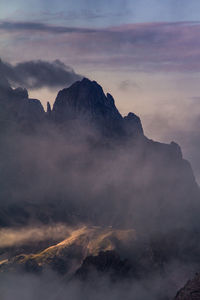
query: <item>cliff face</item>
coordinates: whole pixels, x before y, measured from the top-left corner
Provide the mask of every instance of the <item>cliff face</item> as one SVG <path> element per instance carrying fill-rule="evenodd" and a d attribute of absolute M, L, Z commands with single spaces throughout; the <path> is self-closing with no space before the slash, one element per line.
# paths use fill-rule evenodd
<path fill-rule="evenodd" d="M 18 269 L 30 272 L 40 273 L 47 268 L 62 274 L 69 274 L 85 281 L 96 273 L 111 277 L 115 282 L 122 278 L 148 279 L 152 274 L 163 279 L 173 263 L 177 262 L 183 267 L 186 263 L 199 268 L 200 230 L 199 222 L 200 204 L 200 193 L 190 165 L 183 157 L 180 146 L 174 142 L 167 144 L 152 141 L 145 136 L 139 116 L 131 112 L 123 118 L 115 106 L 114 98 L 109 94 L 105 95 L 102 88 L 94 81 L 84 79 L 75 83 L 70 87 L 59 92 L 52 109 L 48 102 L 46 113 L 39 100 L 29 99 L 27 90 L 20 88 L 12 89 L 6 81 L 0 81 L 0 200 L 0 228 L 5 230 L 5 235 L 0 232 L 0 271 Z M 81 235 L 51 235 L 52 229 L 61 225 L 70 226 L 69 233 L 73 233 L 72 228 L 85 225 Z M 191 299 L 189 298 L 180 298 L 181 290 L 176 299 Z M 176 289 L 168 291 L 173 296 Z M 33 240 L 27 232 L 32 234 Z"/>
<path fill-rule="evenodd" d="M 142 126 L 139 118 L 133 114 L 129 114 L 127 117 L 123 118 L 117 109 L 115 105 L 113 97 L 109 94 L 105 95 L 102 88 L 95 81 L 91 81 L 85 78 L 81 81 L 77 82 L 70 87 L 59 92 L 54 104 L 52 112 L 52 116 L 54 120 L 58 123 L 65 123 L 70 120 L 83 120 L 93 126 L 105 135 L 124 135 L 131 134 L 142 135 L 143 133 Z"/>
<path fill-rule="evenodd" d="M 174 300 L 196 300 L 200 299 L 200 276 L 199 274 L 195 274 L 197 275 L 191 280 L 189 280 L 183 288 L 179 290 Z"/>
<path fill-rule="evenodd" d="M 42 219 L 36 211 L 38 203 L 42 207 L 48 206 L 47 211 L 43 210 L 42 216 L 50 222 L 54 217 L 54 221 L 68 220 L 70 213 L 75 214 L 79 210 L 80 218 L 89 220 L 96 215 L 96 222 L 113 222 L 123 224 L 127 223 L 136 226 L 148 220 L 146 227 L 156 227 L 159 223 L 159 228 L 164 230 L 169 227 L 180 227 L 187 224 L 195 224 L 199 210 L 199 190 L 189 163 L 183 159 L 180 147 L 175 143 L 165 144 L 152 141 L 145 137 L 140 118 L 131 112 L 124 119 L 115 106 L 113 97 L 109 94 L 105 95 L 102 89 L 96 82 L 84 79 L 75 83 L 70 87 L 59 92 L 52 109 L 49 104 L 46 113 L 38 100 L 28 98 L 28 92 L 20 88 L 14 90 L 5 84 L 0 97 L 0 121 L 3 128 L 13 128 L 7 132 L 5 138 L 3 129 L 1 133 L 2 139 L 1 160 L 2 186 L 1 193 L 2 199 L 13 199 L 2 201 L 4 208 L 1 213 L 0 224 L 9 224 L 13 222 L 27 222 L 31 216 Z M 10 202 L 18 206 L 23 202 L 23 207 L 14 209 L 14 214 Z M 33 206 L 26 209 L 27 205 L 27 200 Z M 85 194 L 85 200 L 79 203 L 78 199 L 82 199 Z M 58 206 L 54 203 L 63 203 Z M 9 217 L 10 213 L 12 217 L 8 222 Z"/>
<path fill-rule="evenodd" d="M 71 119 L 78 118 L 82 116 L 93 121 L 98 120 L 107 121 L 111 121 L 122 120 L 122 117 L 115 106 L 114 101 L 111 95 L 107 95 L 106 97 L 101 86 L 96 83 L 95 81 L 91 81 L 85 78 L 83 80 L 75 83 L 69 88 L 63 90 L 59 92 L 53 107 L 53 111 L 55 115 L 55 119 L 59 122 L 66 121 L 67 119 Z"/>
<path fill-rule="evenodd" d="M 19 251 L 19 249 L 9 253 L 10 258 L 0 261 L 0 272 L 5 270 L 9 271 L 14 268 L 16 269 L 21 268 L 22 270 L 35 272 L 47 269 L 48 267 L 61 274 L 74 275 L 76 271 L 80 268 L 84 260 L 88 261 L 87 256 L 96 257 L 99 252 L 104 253 L 112 253 L 112 250 L 117 249 L 122 249 L 129 246 L 130 242 L 134 244 L 136 240 L 136 235 L 134 230 L 119 230 L 112 228 L 94 227 L 90 226 L 90 227 L 83 226 L 75 229 L 69 227 L 65 229 L 65 233 L 60 237 L 61 241 L 57 242 L 52 240 L 50 246 L 45 248 L 45 238 L 42 244 L 38 245 L 38 249 L 35 250 L 33 244 L 29 254 L 24 253 L 28 252 L 27 245 Z M 116 263 L 121 261 L 119 255 L 114 255 L 114 260 L 112 260 L 113 254 L 107 258 L 111 258 L 111 269 L 115 270 Z M 120 272 L 121 267 L 124 267 L 122 262 L 118 267 L 118 272 Z M 104 261 L 106 260 L 107 255 L 103 255 Z M 37 245 L 37 238 L 34 244 Z M 46 240 L 46 244 L 48 244 L 49 240 Z M 58 234 L 55 238 L 59 238 Z"/>
<path fill-rule="evenodd" d="M 27 90 L 22 88 L 12 89 L 7 82 L 1 82 L 0 91 L 0 104 L 1 122 L 4 122 L 8 126 L 14 121 L 18 123 L 24 123 L 23 128 L 30 126 L 37 126 L 39 122 L 50 121 L 58 125 L 67 126 L 68 123 L 72 122 L 76 123 L 79 122 L 84 123 L 84 126 L 90 126 L 105 136 L 131 136 L 129 135 L 141 136 L 143 135 L 143 131 L 140 119 L 134 114 L 130 112 L 127 117 L 123 118 L 117 109 L 115 105 L 113 97 L 109 94 L 105 95 L 101 86 L 94 81 L 84 78 L 83 80 L 76 82 L 70 87 L 60 91 L 57 96 L 54 104 L 52 110 L 49 103 L 47 105 L 47 112 L 46 114 L 39 100 L 33 99 L 29 99 Z"/>
<path fill-rule="evenodd" d="M 0 88 L 0 120 L 1 128 L 5 129 L 14 126 L 12 127 L 18 126 L 24 129 L 26 129 L 30 127 L 34 127 L 37 123 L 37 122 L 41 122 L 44 118 L 45 113 L 40 101 L 36 99 L 28 99 L 28 90 L 21 88 L 12 89 L 7 82 L 2 82 L 1 79 Z"/>

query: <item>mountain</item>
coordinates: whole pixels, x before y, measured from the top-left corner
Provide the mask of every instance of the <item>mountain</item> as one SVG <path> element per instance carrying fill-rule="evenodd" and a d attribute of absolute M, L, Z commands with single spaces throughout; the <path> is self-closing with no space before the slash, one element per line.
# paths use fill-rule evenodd
<path fill-rule="evenodd" d="M 196 300 L 200 299 L 200 275 L 197 273 L 193 279 L 188 281 L 183 288 L 179 290 L 174 300 Z"/>
<path fill-rule="evenodd" d="M 52 109 L 52 118 L 58 123 L 65 123 L 70 120 L 81 120 L 91 125 L 96 127 L 99 131 L 105 135 L 111 136 L 116 135 L 125 135 L 129 134 L 136 135 L 143 135 L 143 131 L 141 123 L 139 118 L 131 112 L 127 117 L 123 118 L 117 109 L 115 105 L 113 97 L 109 94 L 105 95 L 101 86 L 96 83 L 95 81 L 91 81 L 86 78 L 82 80 L 75 83 L 70 87 L 59 92 Z"/>
<path fill-rule="evenodd" d="M 53 242 L 51 246 L 41 250 L 37 250 L 36 253 L 12 255 L 9 259 L 3 259 L 0 263 L 0 272 L 15 269 L 19 269 L 28 271 L 37 272 L 49 267 L 61 274 L 73 275 L 78 270 L 82 263 L 82 261 L 90 255 L 97 255 L 101 252 L 111 251 L 117 249 L 120 251 L 136 240 L 136 235 L 134 230 L 118 230 L 110 227 L 106 228 L 90 226 L 90 227 L 83 226 L 75 229 L 69 227 L 67 237 L 63 240 L 57 243 Z"/>
<path fill-rule="evenodd" d="M 174 226 L 178 227 L 195 224 L 199 210 L 199 188 L 195 180 L 190 164 L 183 159 L 180 147 L 174 142 L 167 144 L 152 141 L 145 136 L 143 130 L 140 118 L 131 112 L 123 118 L 115 106 L 113 97 L 109 94 L 105 95 L 102 88 L 94 81 L 85 78 L 58 93 L 52 109 L 48 103 L 47 112 L 45 112 L 39 100 L 29 99 L 27 91 L 21 88 L 13 89 L 4 83 L 4 88 L 0 98 L 0 106 L 2 129 L 0 137 L 2 146 L 0 151 L 1 161 L 1 198 L 6 200 L 1 202 L 0 225 L 5 226 L 10 224 L 29 222 L 33 217 L 37 220 L 47 222 L 68 221 L 78 213 L 81 221 L 93 219 L 95 214 L 97 226 L 103 217 L 99 212 L 103 210 L 104 222 L 125 223 L 137 226 L 145 220 L 151 224 L 150 228 L 157 227 L 158 222 L 161 230 Z M 85 193 L 86 200 L 80 200 Z M 87 213 L 92 210 L 91 215 Z"/>
<path fill-rule="evenodd" d="M 116 251 L 112 251 L 111 250 L 107 251 L 100 251 L 95 257 L 94 255 L 88 256 L 84 259 L 82 264 L 80 268 L 76 271 L 76 277 L 83 281 L 89 280 L 89 278 L 94 280 L 95 276 L 110 276 L 110 279 L 115 281 L 116 280 L 126 280 L 134 276 L 134 268 L 131 264 L 127 259 L 121 259 L 121 258 Z"/>
<path fill-rule="evenodd" d="M 35 126 L 39 122 L 43 121 L 47 119 L 59 124 L 65 124 L 68 122 L 73 120 L 84 121 L 85 125 L 89 124 L 97 129 L 104 135 L 124 135 L 128 134 L 143 135 L 143 129 L 139 117 L 131 113 L 126 117 L 123 118 L 117 109 L 115 105 L 113 97 L 109 94 L 105 95 L 101 86 L 94 81 L 85 78 L 80 81 L 76 82 L 70 87 L 60 91 L 57 96 L 52 111 L 49 102 L 47 104 L 47 113 L 45 113 L 40 101 L 35 99 L 29 99 L 27 90 L 20 88 L 12 89 L 7 82 L 3 82 L 0 88 L 1 93 L 0 97 L 1 121 L 3 120 L 8 123 L 14 121 L 24 124 L 23 127 L 27 127 L 27 124 L 35 122 Z"/>
<path fill-rule="evenodd" d="M 29 99 L 28 91 L 22 88 L 13 89 L 6 80 L 0 80 L 0 187 L 0 272 L 31 272 L 43 275 L 49 269 L 74 280 L 87 281 L 95 274 L 111 278 L 115 281 L 122 277 L 141 281 L 162 279 L 167 287 L 169 269 L 177 272 L 175 264 L 180 264 L 185 278 L 189 277 L 188 265 L 195 272 L 200 266 L 199 254 L 200 248 L 200 228 L 199 224 L 200 204 L 200 192 L 189 162 L 183 158 L 180 146 L 174 142 L 167 144 L 154 141 L 145 136 L 140 118 L 131 112 L 124 118 L 117 109 L 113 97 L 109 94 L 105 95 L 101 86 L 94 81 L 84 78 L 59 92 L 52 108 L 48 102 L 46 112 L 38 99 Z M 179 275 L 171 277 L 173 288 L 168 292 L 171 297 L 183 283 Z M 151 286 L 159 286 L 156 280 Z M 167 297 L 151 299 L 171 299 Z"/>
<path fill-rule="evenodd" d="M 9 86 L 8 82 L 1 80 L 0 85 L 0 122 L 1 128 L 5 130 L 13 127 L 18 126 L 26 130 L 33 127 L 37 122 L 41 122 L 43 119 L 45 114 L 44 109 L 39 100 L 35 99 L 28 99 L 28 92 L 26 89 L 20 88 L 13 89 Z"/>

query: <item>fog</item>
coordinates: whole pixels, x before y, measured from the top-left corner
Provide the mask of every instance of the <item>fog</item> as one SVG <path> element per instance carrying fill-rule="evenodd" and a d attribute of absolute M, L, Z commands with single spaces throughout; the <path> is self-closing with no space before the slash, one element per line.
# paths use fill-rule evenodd
<path fill-rule="evenodd" d="M 63 224 L 52 224 L 48 226 L 47 225 L 39 226 L 41 227 L 33 226 L 29 227 L 29 226 L 18 228 L 5 228 L 1 229 L 0 234 L 0 248 L 10 247 L 23 245 L 26 243 L 30 243 L 37 242 L 50 239 L 53 240 L 60 240 L 66 238 L 69 234 L 72 229 L 68 226 L 68 227 Z"/>
<path fill-rule="evenodd" d="M 61 123 L 57 123 L 41 110 L 42 119 L 27 119 L 23 110 L 18 114 L 9 115 L 2 121 L 3 129 L 0 136 L 0 209 L 0 236 L 1 260 L 8 259 L 11 264 L 11 270 L 2 268 L 0 288 L 3 300 L 53 299 L 119 299 L 123 298 L 141 300 L 150 299 L 155 300 L 170 299 L 192 274 L 196 272 L 200 266 L 199 255 L 200 245 L 199 240 L 199 188 L 196 182 L 189 162 L 183 159 L 180 147 L 175 143 L 163 144 L 150 140 L 143 136 L 103 135 L 97 125 L 90 122 L 87 116 Z M 23 264 L 15 265 L 26 252 L 33 254 L 66 239 L 74 228 L 78 228 L 80 224 L 86 226 L 98 226 L 102 228 L 113 228 L 113 230 L 135 230 L 136 242 L 127 242 L 126 247 L 114 247 L 120 256 L 129 260 L 133 270 L 133 276 L 126 280 L 112 282 L 109 275 L 96 274 L 91 280 L 83 281 L 76 278 L 75 273 L 57 274 L 59 270 L 53 271 L 51 264 L 39 265 L 37 276 L 23 269 Z M 68 259 L 72 252 L 81 256 L 80 267 L 84 258 L 79 253 L 80 247 L 74 246 L 73 251 L 65 252 L 61 259 Z M 55 258 L 60 259 L 59 254 Z"/>
<path fill-rule="evenodd" d="M 191 221 L 190 211 L 195 214 L 194 206 L 197 205 L 198 188 L 196 184 L 189 164 L 181 159 L 181 154 L 176 154 L 176 147 L 158 144 L 152 145 L 147 142 L 126 142 L 106 147 L 105 142 L 98 142 L 97 133 L 82 126 L 79 129 L 69 127 L 63 134 L 53 127 L 38 134 L 28 135 L 15 133 L 6 137 L 1 148 L 1 187 L 1 205 L 6 206 L 10 203 L 19 205 L 21 204 L 24 210 L 30 206 L 41 204 L 45 209 L 40 211 L 42 219 L 48 222 L 53 218 L 61 221 L 70 219 L 70 215 L 79 221 L 85 220 L 102 224 L 126 227 L 134 226 L 151 228 L 173 226 L 177 227 L 182 226 L 186 227 Z M 22 213 L 22 220 L 29 222 L 31 210 L 26 213 Z M 87 140 L 92 140 L 93 148 Z M 193 196 L 192 200 L 187 199 L 189 195 Z M 165 224 L 160 224 L 164 218 Z M 12 222 L 17 215 L 13 215 Z M 173 191 L 170 185 L 174 186 Z"/>
<path fill-rule="evenodd" d="M 150 278 L 142 280 L 126 281 L 115 283 L 111 282 L 106 276 L 102 277 L 93 277 L 93 282 L 87 283 L 83 283 L 74 279 L 67 282 L 65 278 L 61 278 L 54 273 L 47 270 L 45 274 L 38 276 L 31 274 L 17 274 L 0 276 L 0 284 L 1 296 L 3 300 L 8 300 L 12 299 L 17 300 L 34 300 L 36 299 L 41 300 L 45 299 L 54 300 L 74 299 L 72 300 L 98 300 L 102 299 L 109 300 L 120 300 L 124 298 L 132 300 L 142 300 L 146 299 L 153 300 L 157 299 L 161 300 L 168 299 L 172 299 L 175 295 L 171 294 L 182 286 L 187 279 L 184 275 L 185 268 L 176 263 L 169 265 L 165 275 L 160 276 L 156 275 L 152 275 Z M 192 273 L 190 266 L 187 269 L 187 275 Z M 179 280 L 179 284 L 177 284 L 177 277 Z"/>

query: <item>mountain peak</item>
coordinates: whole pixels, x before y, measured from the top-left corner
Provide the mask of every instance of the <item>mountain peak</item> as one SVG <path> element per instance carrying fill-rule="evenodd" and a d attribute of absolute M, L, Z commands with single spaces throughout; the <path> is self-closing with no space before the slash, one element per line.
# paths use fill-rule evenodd
<path fill-rule="evenodd" d="M 51 106 L 48 100 L 47 105 L 47 114 L 50 114 L 51 112 Z"/>
<path fill-rule="evenodd" d="M 82 80 L 77 81 L 73 83 L 70 87 L 63 89 L 65 90 L 73 87 L 76 88 L 85 88 L 90 89 L 94 88 L 101 89 L 103 91 L 102 87 L 95 81 L 88 79 L 90 78 L 85 77 L 83 78 L 82 79 Z"/>
<path fill-rule="evenodd" d="M 117 130 L 121 125 L 122 117 L 115 105 L 113 97 L 109 94 L 106 96 L 102 88 L 96 81 L 92 81 L 84 77 L 81 81 L 77 81 L 71 86 L 60 91 L 58 94 L 53 107 L 53 116 L 57 122 L 62 123 L 74 119 L 79 119 L 84 120 L 90 123 L 94 126 L 97 127 L 105 132 Z"/>
<path fill-rule="evenodd" d="M 127 116 L 124 117 L 125 124 L 127 133 L 130 135 L 143 135 L 143 129 L 141 121 L 139 117 L 135 114 L 131 112 L 129 112 Z"/>
<path fill-rule="evenodd" d="M 76 82 L 68 88 L 61 90 L 58 94 L 56 99 L 52 110 L 53 114 L 54 120 L 59 123 L 63 123 L 75 119 L 84 120 L 91 124 L 102 132 L 107 135 L 130 135 L 134 132 L 134 136 L 143 135 L 143 131 L 140 119 L 134 113 L 130 113 L 127 117 L 123 118 L 116 107 L 114 99 L 111 94 L 107 93 L 106 96 L 102 88 L 96 81 L 92 81 L 86 77 L 81 80 Z"/>
<path fill-rule="evenodd" d="M 80 83 L 85 84 L 91 85 L 94 84 L 98 85 L 96 81 L 93 81 L 89 79 L 86 77 L 84 77 L 80 82 Z"/>

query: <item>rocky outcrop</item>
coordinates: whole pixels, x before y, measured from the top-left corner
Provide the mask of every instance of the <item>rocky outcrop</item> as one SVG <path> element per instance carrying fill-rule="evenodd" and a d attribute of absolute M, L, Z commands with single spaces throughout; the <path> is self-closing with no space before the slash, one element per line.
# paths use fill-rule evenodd
<path fill-rule="evenodd" d="M 47 102 L 47 114 L 50 115 L 51 113 L 51 106 L 49 102 Z"/>
<path fill-rule="evenodd" d="M 106 97 L 101 86 L 94 81 L 84 78 L 83 80 L 75 83 L 70 87 L 59 92 L 54 104 L 53 109 L 55 116 L 56 121 L 60 122 L 68 119 L 68 118 L 72 119 L 82 117 L 93 119 L 98 118 L 96 119 L 111 120 L 118 120 L 123 119 L 115 106 L 114 101 L 111 95 L 109 95 Z"/>
<path fill-rule="evenodd" d="M 28 96 L 28 90 L 21 88 L 12 89 L 8 84 L 7 86 L 4 82 L 3 86 L 0 86 L 0 119 L 1 127 L 5 129 L 11 127 L 16 128 L 18 127 L 24 130 L 30 129 L 43 120 L 45 115 L 43 107 L 40 101 L 36 99 L 30 99 Z"/>
<path fill-rule="evenodd" d="M 63 240 L 59 240 L 29 248 L 25 244 L 20 250 L 17 244 L 15 249 L 1 249 L 0 271 L 10 271 L 17 266 L 28 272 L 40 273 L 45 268 L 50 268 L 61 274 L 74 273 L 78 266 L 77 276 L 83 280 L 95 273 L 108 276 L 115 280 L 119 278 L 127 278 L 131 275 L 143 278 L 150 275 L 164 275 L 171 262 L 177 261 L 184 265 L 185 261 L 192 265 L 199 266 L 200 233 L 193 237 L 192 232 L 199 233 L 200 193 L 190 165 L 183 157 L 179 145 L 174 142 L 166 144 L 153 141 L 144 136 L 142 125 L 139 117 L 132 113 L 123 118 L 115 106 L 113 97 L 109 94 L 105 95 L 101 87 L 94 81 L 84 79 L 75 83 L 70 87 L 59 92 L 52 110 L 48 102 L 46 113 L 39 100 L 29 99 L 27 91 L 20 88 L 13 90 L 6 81 L 0 81 L 0 136 L 1 140 L 0 155 L 0 226 L 8 229 L 24 227 L 31 224 L 50 224 L 63 223 L 77 226 L 77 224 L 93 224 L 92 228 L 85 227 Z M 199 282 L 199 276 L 179 292 L 176 299 L 197 299 Z M 137 243 L 136 248 L 127 250 L 128 246 L 135 244 L 129 240 L 137 230 L 137 236 L 142 236 L 141 244 Z M 122 258 L 131 256 L 131 264 Z M 92 132 L 93 139 L 88 137 L 88 132 Z M 15 130 L 3 130 L 10 126 Z M 29 134 L 23 134 L 26 129 Z M 151 240 L 155 234 L 155 241 Z M 185 298 L 180 298 L 183 294 Z M 188 290 L 192 291 L 189 295 Z"/>
<path fill-rule="evenodd" d="M 16 247 L 16 254 L 14 247 L 4 249 L 6 250 L 7 258 L 0 262 L 0 272 L 7 270 L 8 271 L 15 269 L 16 270 L 20 268 L 25 271 L 34 272 L 41 271 L 46 268 L 50 268 L 61 274 L 71 273 L 73 276 L 77 269 L 83 266 L 83 271 L 77 272 L 84 275 L 88 266 L 93 265 L 103 272 L 107 272 L 111 269 L 116 276 L 126 276 L 126 271 L 128 271 L 128 266 L 126 260 L 121 260 L 118 254 L 110 250 L 118 249 L 122 249 L 130 243 L 130 241 L 134 243 L 136 241 L 135 230 L 118 230 L 113 228 L 91 227 L 84 226 L 77 229 L 70 229 L 70 235 L 67 231 L 67 237 L 59 242 L 51 241 L 51 245 L 44 249 L 37 249 L 37 247 L 41 247 L 50 242 L 44 238 L 43 243 L 38 243 L 35 241 L 35 252 L 33 244 L 31 253 L 24 254 L 28 251 L 30 252 L 29 248 L 21 246 L 21 253 L 19 247 Z M 24 242 L 30 245 L 31 241 L 26 241 Z M 8 254 L 10 249 L 10 254 Z"/>
<path fill-rule="evenodd" d="M 102 88 L 94 81 L 84 78 L 83 80 L 75 83 L 70 87 L 59 92 L 54 104 L 52 112 L 53 117 L 56 123 L 65 123 L 71 120 L 81 120 L 86 124 L 90 124 L 94 129 L 94 127 L 100 131 L 105 134 L 115 134 L 119 132 L 122 133 L 123 127 L 122 123 L 123 119 L 115 106 L 113 97 L 109 94 L 105 95 Z"/>
<path fill-rule="evenodd" d="M 179 290 L 174 300 L 199 300 L 200 298 L 200 274 L 197 273 L 195 277 L 191 280 L 189 280 L 183 288 Z"/>
<path fill-rule="evenodd" d="M 124 119 L 117 109 L 113 97 L 109 94 L 105 95 L 101 86 L 94 81 L 85 78 L 80 81 L 76 82 L 68 88 L 62 90 L 58 93 L 52 110 L 49 101 L 47 104 L 47 113 L 45 114 L 44 110 L 39 100 L 28 98 L 28 93 L 26 89 L 20 88 L 12 89 L 6 79 L 1 82 L 0 89 L 1 93 L 0 100 L 0 114 L 2 110 L 2 120 L 7 123 L 15 121 L 23 123 L 23 127 L 30 127 L 46 119 L 57 124 L 64 125 L 65 130 L 68 123 L 77 121 L 82 126 L 88 126 L 105 136 L 125 136 L 137 138 L 139 136 L 143 136 L 143 131 L 140 119 L 135 114 L 130 113 Z"/>
<path fill-rule="evenodd" d="M 80 81 L 76 82 L 68 88 L 61 90 L 58 94 L 52 109 L 49 102 L 47 104 L 47 113 L 45 114 L 44 110 L 39 100 L 28 98 L 28 93 L 26 89 L 20 88 L 12 89 L 7 81 L 3 82 L 1 81 L 0 89 L 1 93 L 0 100 L 0 113 L 2 109 L 2 116 L 1 121 L 3 120 L 8 123 L 14 121 L 21 122 L 24 127 L 32 127 L 42 121 L 47 120 L 58 125 L 62 125 L 66 131 L 66 129 L 70 122 L 78 123 L 80 127 L 88 126 L 104 136 L 133 137 L 143 136 L 143 131 L 140 119 L 134 114 L 130 112 L 127 116 L 123 118 L 117 109 L 113 97 L 109 94 L 105 95 L 101 86 L 94 81 L 85 78 Z"/>
<path fill-rule="evenodd" d="M 130 113 L 127 117 L 123 118 L 117 109 L 115 105 L 114 98 L 109 93 L 105 95 L 102 88 L 94 81 L 84 78 L 83 80 L 75 83 L 70 87 L 59 92 L 54 104 L 52 112 L 54 120 L 58 123 L 64 123 L 70 120 L 78 119 L 91 124 L 91 126 L 96 128 L 105 135 L 110 135 L 131 136 L 137 137 L 143 135 L 143 131 L 140 119 L 134 113 Z"/>
<path fill-rule="evenodd" d="M 135 114 L 130 112 L 127 116 L 124 117 L 125 128 L 126 132 L 129 136 L 133 136 L 138 137 L 136 136 L 142 135 L 144 134 L 140 118 L 136 115 Z"/>
<path fill-rule="evenodd" d="M 11 91 L 13 92 L 13 97 L 21 99 L 28 99 L 28 92 L 27 90 L 20 87 L 17 88 Z"/>
<path fill-rule="evenodd" d="M 126 279 L 133 276 L 133 268 L 130 262 L 126 259 L 121 259 L 119 255 L 116 251 L 100 251 L 98 255 L 96 256 L 89 256 L 85 258 L 81 266 L 76 272 L 75 276 L 81 280 L 87 280 L 93 278 L 93 280 L 95 280 L 95 276 L 93 275 L 100 276 L 109 276 L 111 280 L 113 280 Z"/>
<path fill-rule="evenodd" d="M 196 222 L 199 209 L 199 189 L 196 183 L 190 164 L 183 159 L 180 147 L 176 143 L 166 144 L 153 141 L 144 136 L 142 125 L 139 117 L 132 113 L 123 118 L 115 106 L 113 97 L 109 94 L 105 95 L 101 86 L 94 81 L 85 78 L 75 83 L 70 87 L 59 92 L 52 109 L 48 103 L 46 113 L 38 99 L 29 99 L 26 89 L 13 89 L 4 83 L 5 88 L 10 97 L 0 96 L 0 124 L 2 129 L 10 123 L 21 139 L 21 143 L 12 136 L 11 142 L 1 152 L 3 170 L 8 170 L 1 177 L 2 188 L 0 194 L 4 198 L 12 198 L 15 203 L 20 203 L 22 198 L 25 203 L 27 198 L 38 199 L 39 204 L 46 198 L 48 203 L 53 204 L 50 214 L 49 209 L 41 215 L 50 222 L 49 216 L 55 220 L 68 219 L 66 211 L 70 214 L 79 211 L 79 218 L 95 218 L 93 212 L 89 213 L 92 209 L 96 214 L 96 219 L 101 217 L 101 209 L 109 224 L 111 211 L 113 212 L 115 224 L 126 222 L 135 225 L 147 220 L 155 229 L 159 222 L 159 228 L 169 226 L 170 229 L 175 224 L 179 227 Z M 85 193 L 87 200 L 83 210 L 73 200 L 79 199 Z M 24 136 L 20 136 L 21 131 L 26 131 L 32 139 L 31 133 L 35 133 L 30 146 L 30 140 L 24 142 Z M 12 221 L 20 219 L 23 209 L 19 209 Z M 5 220 L 5 213 L 0 218 L 0 224 L 11 224 Z M 7 183 L 12 181 L 12 192 L 8 187 Z M 23 187 L 25 186 L 31 189 L 30 193 Z M 18 164 L 12 161 L 12 157 L 15 157 Z M 100 186 L 94 192 L 92 187 Z M 59 200 L 62 205 L 55 207 Z M 138 208 L 134 211 L 133 202 Z M 107 205 L 113 209 L 107 211 Z M 34 181 L 34 190 L 32 190 L 32 183 Z M 115 204 L 120 202 L 120 208 Z M 4 211 L 10 211 L 6 206 Z M 119 217 L 115 210 L 119 210 Z M 17 194 L 20 200 L 16 201 Z M 37 165 L 37 171 L 33 170 Z M 70 192 L 67 186 L 71 186 Z M 92 201 L 96 201 L 93 207 Z"/>

